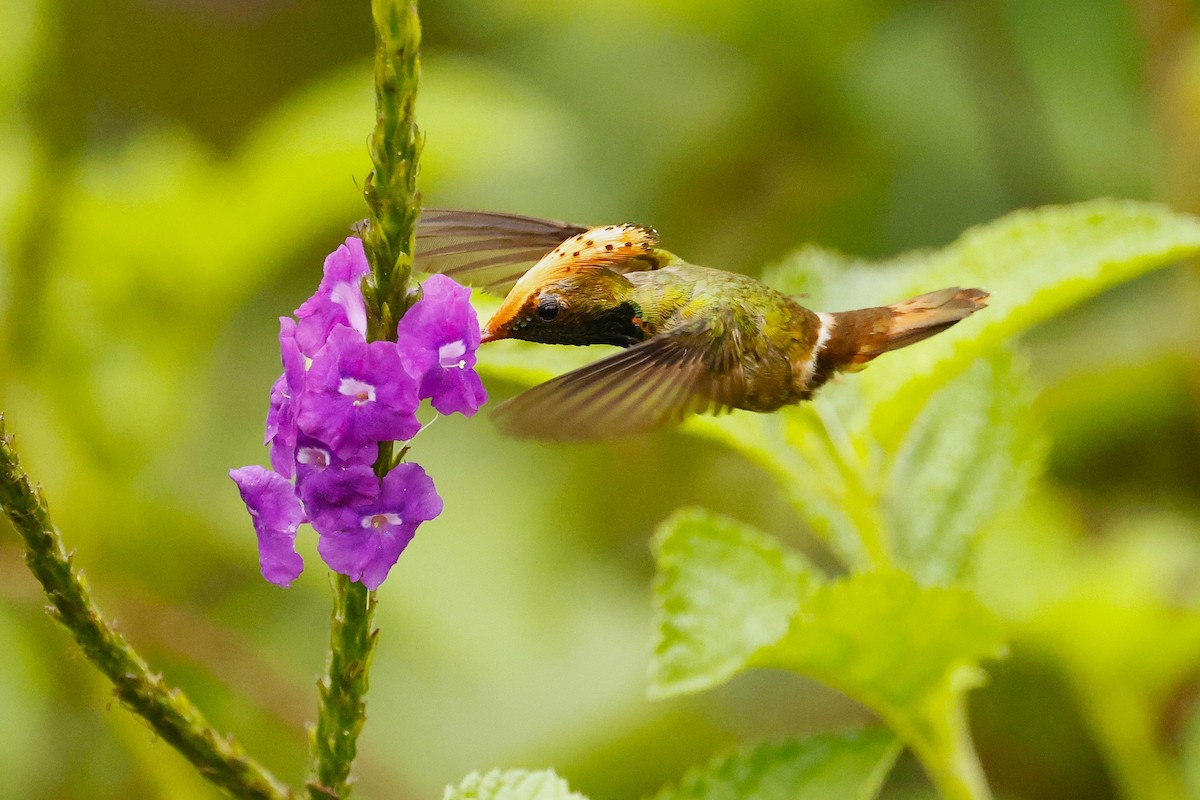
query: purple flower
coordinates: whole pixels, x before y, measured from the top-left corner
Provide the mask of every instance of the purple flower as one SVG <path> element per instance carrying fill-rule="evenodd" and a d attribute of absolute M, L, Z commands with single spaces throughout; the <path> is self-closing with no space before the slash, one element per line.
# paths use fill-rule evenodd
<path fill-rule="evenodd" d="M 321 534 L 317 549 L 325 563 L 336 571 L 362 583 L 372 591 L 381 584 L 413 536 L 420 523 L 431 520 L 441 513 L 443 505 L 431 479 L 418 464 L 406 463 L 399 465 L 385 476 L 381 483 L 376 480 L 369 498 L 327 510 L 315 524 Z"/>
<path fill-rule="evenodd" d="M 266 580 L 286 587 L 301 573 L 304 563 L 294 548 L 298 525 L 309 521 L 319 534 L 318 551 L 328 566 L 373 590 L 382 583 L 421 523 L 435 518 L 443 508 L 431 478 L 415 463 L 400 464 L 380 479 L 373 470 L 381 442 L 409 440 L 421 429 L 415 413 L 421 399 L 429 398 L 440 413 L 474 414 L 487 398 L 473 366 L 481 332 L 466 289 L 443 275 L 426 280 L 423 295 L 398 325 L 399 342 L 366 342 L 367 318 L 361 282 L 369 271 L 361 240 L 352 236 L 325 260 L 323 278 L 316 293 L 296 309 L 297 320 L 281 317 L 279 339 L 283 373 L 272 386 L 265 434 L 274 471 L 254 465 L 230 471 L 252 518 L 258 541 L 261 570 Z"/>
<path fill-rule="evenodd" d="M 296 421 L 300 431 L 328 445 L 337 458 L 348 459 L 367 443 L 409 439 L 421 429 L 415 413 L 418 403 L 414 381 L 405 371 L 394 343 L 384 341 L 367 343 L 359 332 L 345 326 L 336 326 L 330 334 L 325 344 L 314 356 L 307 375 L 306 387 L 299 404 Z"/>
<path fill-rule="evenodd" d="M 258 539 L 260 566 L 263 578 L 285 588 L 303 571 L 303 561 L 295 550 L 294 542 L 297 528 L 306 519 L 290 482 L 283 477 L 260 466 L 248 466 L 229 471 L 229 475 L 237 485 L 242 498 L 252 518 Z"/>
<path fill-rule="evenodd" d="M 324 263 L 324 275 L 316 293 L 302 304 L 295 312 L 299 322 L 296 333 L 296 339 L 304 355 L 312 358 L 325 342 L 331 331 L 338 325 L 346 325 L 365 337 L 366 329 L 366 313 L 361 284 L 369 269 L 361 239 L 349 236 L 342 246 L 328 256 Z"/>
<path fill-rule="evenodd" d="M 477 349 L 480 343 L 480 331 L 477 317 L 469 302 L 470 291 L 445 275 L 433 275 L 422 284 L 423 296 L 399 321 L 397 346 L 406 370 L 419 382 L 418 397 L 430 398 L 435 409 L 444 414 L 458 412 L 470 417 L 488 399 L 481 380 L 474 370 Z"/>
<path fill-rule="evenodd" d="M 377 488 L 377 479 L 371 467 L 378 454 L 377 443 L 365 443 L 346 458 L 339 458 L 327 444 L 300 433 L 295 450 L 296 489 L 308 516 L 318 530 L 323 529 L 320 520 L 328 509 L 366 500 L 373 496 Z"/>
<path fill-rule="evenodd" d="M 289 317 L 279 317 L 280 329 L 279 339 L 284 372 L 272 387 L 266 426 L 265 443 L 270 444 L 271 467 L 286 478 L 292 477 L 297 433 L 295 418 L 297 403 L 304 389 L 305 379 L 305 359 L 296 341 L 296 323 Z"/>

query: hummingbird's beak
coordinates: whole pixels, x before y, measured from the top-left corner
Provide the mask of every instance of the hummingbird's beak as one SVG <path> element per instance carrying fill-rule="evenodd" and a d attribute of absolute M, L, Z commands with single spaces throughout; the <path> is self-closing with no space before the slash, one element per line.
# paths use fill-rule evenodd
<path fill-rule="evenodd" d="M 507 334 L 502 329 L 498 330 L 492 330 L 490 325 L 485 325 L 481 331 L 481 344 L 502 339 L 507 338 Z"/>

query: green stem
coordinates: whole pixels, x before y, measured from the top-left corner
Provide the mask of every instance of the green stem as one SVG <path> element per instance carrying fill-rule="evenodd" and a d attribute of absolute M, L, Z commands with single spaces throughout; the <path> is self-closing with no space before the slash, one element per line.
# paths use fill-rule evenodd
<path fill-rule="evenodd" d="M 369 339 L 394 339 L 396 323 L 413 300 L 408 291 L 416 225 L 420 209 L 417 187 L 418 167 L 423 141 L 415 121 L 415 102 L 419 73 L 420 28 L 415 0 L 372 0 L 372 13 L 376 30 L 375 87 L 376 124 L 370 140 L 370 152 L 374 168 L 365 181 L 364 194 L 369 210 L 369 223 L 364 235 L 364 246 L 373 271 L 364 291 L 370 316 Z"/>
<path fill-rule="evenodd" d="M 331 623 L 330 649 L 326 675 L 318 682 L 319 698 L 319 718 L 313 737 L 314 761 L 308 783 L 311 798 L 344 798 L 350 795 L 350 770 L 357 753 L 357 739 L 365 721 L 365 698 L 369 681 L 369 671 L 378 633 L 372 626 L 376 605 L 374 592 L 342 575 L 335 575 L 332 579 L 335 597 Z"/>
<path fill-rule="evenodd" d="M 369 341 L 395 339 L 396 323 L 415 299 L 409 289 L 419 206 L 417 179 L 422 140 L 415 121 L 415 100 L 419 74 L 420 27 L 415 0 L 372 0 L 372 14 L 376 32 L 375 91 L 376 124 L 368 145 L 374 168 L 365 181 L 364 194 L 370 217 L 362 239 L 372 273 L 364 283 Z M 350 769 L 357 753 L 357 740 L 365 720 L 365 698 L 369 683 L 369 669 L 377 639 L 373 621 L 376 605 L 375 593 L 339 574 L 333 578 L 335 597 L 326 675 L 319 682 L 319 716 L 313 739 L 313 758 L 308 785 L 311 799 L 350 796 Z M 382 478 L 393 465 L 393 442 L 381 443 L 375 471 Z"/>
<path fill-rule="evenodd" d="M 88 660 L 113 682 L 116 695 L 123 705 L 146 720 L 156 733 L 191 762 L 204 777 L 234 797 L 280 800 L 294 796 L 290 789 L 244 753 L 237 742 L 213 729 L 189 699 L 178 689 L 170 687 L 105 620 L 92 599 L 85 581 L 75 569 L 50 516 L 46 500 L 24 473 L 0 415 L 0 507 L 24 541 L 26 563 L 45 590 L 51 602 L 50 614 L 68 629 Z"/>
<path fill-rule="evenodd" d="M 904 711 L 886 696 L 862 691 L 861 687 L 845 680 L 841 674 L 813 669 L 811 664 L 805 662 L 773 661 L 767 659 L 762 665 L 788 669 L 816 679 L 874 711 L 914 754 L 933 784 L 940 800 L 992 800 L 992 794 L 975 750 L 967 720 L 965 692 L 973 685 L 973 679 L 965 678 L 961 671 L 948 677 L 950 696 L 923 703 L 917 711 Z"/>
<path fill-rule="evenodd" d="M 894 564 L 889 527 L 883 512 L 880 493 L 868 485 L 866 460 L 856 451 L 834 409 L 817 403 L 815 409 L 822 423 L 817 430 L 841 478 L 845 491 L 843 504 L 851 521 L 858 533 L 861 544 L 872 569 L 883 570 L 891 568 Z"/>
<path fill-rule="evenodd" d="M 893 727 L 912 748 L 937 790 L 941 800 L 991 800 L 992 795 L 973 744 L 966 718 L 965 697 L 957 696 L 943 707 L 927 709 L 923 720 L 888 720 Z"/>

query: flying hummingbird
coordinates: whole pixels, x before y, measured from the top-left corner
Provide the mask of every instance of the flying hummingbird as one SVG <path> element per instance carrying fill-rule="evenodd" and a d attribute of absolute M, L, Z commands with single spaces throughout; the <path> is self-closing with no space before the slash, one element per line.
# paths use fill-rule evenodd
<path fill-rule="evenodd" d="M 694 265 L 661 248 L 654 229 L 632 224 L 588 227 L 509 214 L 425 209 L 417 227 L 416 269 L 442 273 L 505 298 L 482 331 L 483 342 L 509 338 L 552 344 L 615 344 L 624 350 L 532 388 L 499 406 L 493 414 L 501 428 L 517 435 L 560 440 L 598 440 L 645 432 L 677 422 L 691 414 L 741 409 L 766 413 L 808 399 L 837 372 L 857 371 L 879 355 L 917 342 L 947 329 L 984 306 L 989 293 L 979 289 L 945 288 L 887 306 L 829 313 L 810 311 L 792 298 L 748 276 Z"/>

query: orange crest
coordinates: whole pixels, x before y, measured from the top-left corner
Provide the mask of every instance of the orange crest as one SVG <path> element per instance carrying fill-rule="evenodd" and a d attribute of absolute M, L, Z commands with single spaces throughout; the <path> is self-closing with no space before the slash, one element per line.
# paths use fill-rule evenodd
<path fill-rule="evenodd" d="M 566 240 L 544 256 L 516 282 L 493 317 L 492 322 L 512 319 L 522 308 L 530 295 L 549 282 L 565 277 L 582 270 L 607 268 L 619 272 L 629 271 L 621 268 L 634 259 L 652 251 L 658 244 L 658 234 L 653 228 L 628 223 L 624 224 L 593 228 Z"/>

